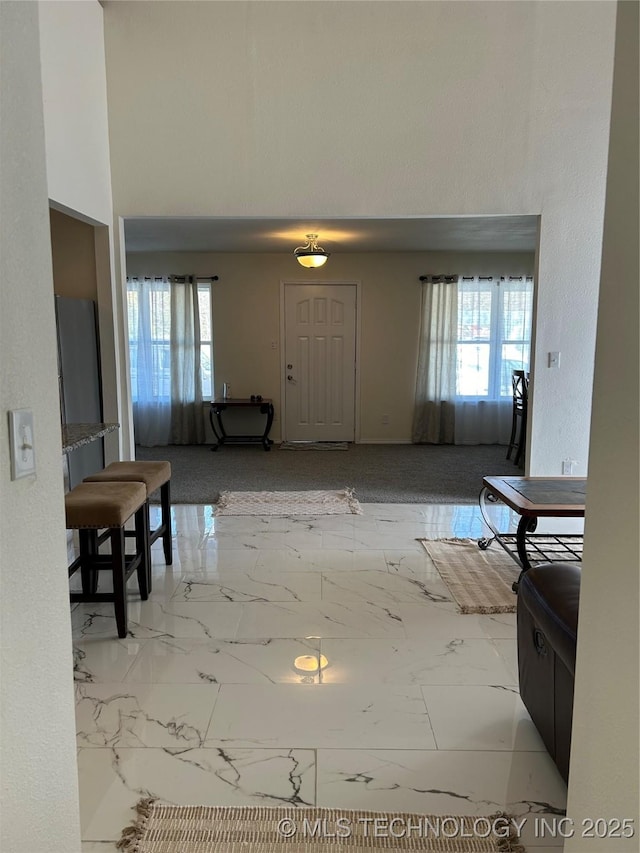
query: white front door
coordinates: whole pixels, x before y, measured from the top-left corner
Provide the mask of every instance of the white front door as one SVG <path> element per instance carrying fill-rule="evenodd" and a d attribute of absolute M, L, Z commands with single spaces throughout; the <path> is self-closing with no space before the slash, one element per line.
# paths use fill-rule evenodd
<path fill-rule="evenodd" d="M 357 285 L 328 285 L 284 284 L 285 353 L 284 412 L 285 438 L 290 441 L 353 441 L 355 425 L 356 302 Z"/>

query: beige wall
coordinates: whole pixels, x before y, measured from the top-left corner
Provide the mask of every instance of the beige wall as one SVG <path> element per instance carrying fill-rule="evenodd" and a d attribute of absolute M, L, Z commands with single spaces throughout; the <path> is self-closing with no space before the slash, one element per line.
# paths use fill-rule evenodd
<path fill-rule="evenodd" d="M 585 533 L 585 548 L 581 589 L 573 732 L 568 811 L 577 828 L 575 837 L 566 843 L 567 853 L 626 851 L 636 853 L 640 847 L 639 730 L 639 562 L 640 546 L 638 530 L 640 469 L 639 464 L 639 297 L 638 130 L 639 124 L 638 45 L 639 19 L 637 3 L 618 3 L 616 58 L 602 263 L 603 269 L 598 328 Z M 635 832 L 632 838 L 581 838 L 582 821 L 589 818 L 635 818 Z M 607 293 L 606 282 L 615 282 L 615 300 Z"/>
<path fill-rule="evenodd" d="M 108 125 L 107 121 L 105 65 L 102 9 L 97 0 L 43 0 L 39 3 L 42 76 L 48 187 L 50 199 L 71 211 L 75 211 L 99 223 L 110 224 L 112 220 Z"/>
<path fill-rule="evenodd" d="M 98 308 L 104 418 L 110 422 L 128 421 L 128 403 L 125 386 L 126 377 L 121 361 L 123 335 L 120 290 L 115 286 L 114 263 L 113 217 L 109 147 L 103 17 L 102 7 L 97 0 L 45 0 L 38 4 L 40 19 L 40 53 L 45 133 L 48 196 L 52 207 L 69 215 L 76 223 L 77 230 L 87 223 L 94 226 L 94 270 Z M 105 455 L 108 462 L 120 457 L 124 433 L 120 430 L 105 437 Z M 83 245 L 81 258 L 74 259 L 71 252 L 65 252 L 64 263 L 67 269 L 87 262 L 88 245 Z M 72 225 L 67 223 L 66 237 L 70 236 Z"/>
<path fill-rule="evenodd" d="M 534 345 L 536 372 L 531 421 L 531 473 L 560 475 L 562 458 L 578 459 L 577 473 L 586 472 L 611 87 L 615 6 L 609 2 L 388 2 L 234 2 L 106 3 L 105 28 L 114 203 L 116 216 L 277 216 L 314 222 L 320 217 L 540 214 L 541 238 L 537 267 L 540 321 Z M 549 350 L 563 353 L 559 371 L 545 367 Z M 149 57 L 171 57 L 169 62 L 149 61 Z"/>
<path fill-rule="evenodd" d="M 0 742 L 0 849 L 9 853 L 73 853 L 80 850 L 71 634 L 66 556 L 56 344 L 39 52 L 37 3 L 4 3 L 0 3 L 1 107 L 1 170 L 0 329 L 0 398 L 3 404 L 0 419 Z M 7 410 L 26 408 L 33 410 L 36 475 L 11 482 Z"/>
<path fill-rule="evenodd" d="M 358 344 L 360 383 L 360 442 L 410 442 L 413 416 L 420 316 L 421 274 L 456 273 L 463 275 L 532 275 L 535 257 L 524 253 L 424 253 L 333 254 L 322 270 L 308 271 L 298 265 L 292 254 L 175 253 L 171 254 L 130 253 L 127 258 L 127 270 L 130 275 L 154 275 L 189 273 L 205 276 L 218 275 L 220 280 L 213 284 L 214 366 L 218 396 L 224 381 L 231 383 L 234 396 L 247 396 L 256 392 L 274 399 L 276 414 L 272 438 L 280 439 L 281 374 L 280 281 L 361 281 L 361 338 Z M 382 414 L 389 414 L 389 425 L 382 425 Z"/>
<path fill-rule="evenodd" d="M 50 213 L 50 227 L 52 254 L 54 290 L 56 295 L 97 300 L 96 265 L 94 227 L 84 222 L 52 209 Z"/>

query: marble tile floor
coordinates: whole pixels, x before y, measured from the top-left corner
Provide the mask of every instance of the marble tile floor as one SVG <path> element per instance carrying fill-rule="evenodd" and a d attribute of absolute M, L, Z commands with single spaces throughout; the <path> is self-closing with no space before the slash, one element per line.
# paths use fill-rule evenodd
<path fill-rule="evenodd" d="M 526 818 L 521 843 L 537 853 L 562 849 L 562 839 L 536 837 L 540 818 L 564 815 L 566 788 L 520 700 L 518 690 L 514 615 L 460 615 L 417 537 L 479 537 L 485 533 L 478 509 L 472 506 L 363 504 L 363 515 L 299 518 L 215 517 L 211 506 L 174 506 L 174 565 L 165 566 L 160 541 L 153 548 L 154 588 L 149 601 L 141 603 L 130 582 L 129 637 L 117 639 L 111 604 L 77 604 L 72 611 L 77 708 L 77 734 L 83 853 L 112 853 L 122 828 L 130 823 L 137 800 L 148 795 L 183 804 L 325 806 L 441 814 L 487 815 L 502 810 Z M 508 509 L 501 507 L 501 528 L 514 522 Z"/>

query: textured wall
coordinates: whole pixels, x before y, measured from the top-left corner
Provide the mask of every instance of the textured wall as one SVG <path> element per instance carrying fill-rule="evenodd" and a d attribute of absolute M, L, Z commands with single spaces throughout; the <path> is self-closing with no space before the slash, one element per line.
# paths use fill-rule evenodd
<path fill-rule="evenodd" d="M 576 835 L 565 844 L 567 853 L 622 851 L 634 853 L 640 848 L 639 790 L 639 540 L 638 536 L 639 500 L 639 296 L 638 129 L 639 125 L 638 44 L 639 20 L 637 3 L 619 2 L 603 254 L 603 283 L 599 308 L 585 538 L 585 554 L 582 579 L 573 737 L 568 814 L 575 821 Z M 611 831 L 601 838 L 580 837 L 583 819 L 635 818 L 635 835 L 622 841 Z M 615 282 L 615 300 L 606 291 L 606 281 Z"/>
<path fill-rule="evenodd" d="M 1 117 L 1 188 L 2 250 L 0 254 L 0 331 L 2 416 L 0 420 L 0 510 L 1 738 L 0 848 L 8 853 L 72 853 L 80 849 L 79 835 L 72 655 L 66 555 L 55 329 L 38 34 L 38 7 L 35 3 L 0 3 L 2 72 Z M 7 409 L 28 408 L 33 409 L 37 475 L 11 482 Z"/>

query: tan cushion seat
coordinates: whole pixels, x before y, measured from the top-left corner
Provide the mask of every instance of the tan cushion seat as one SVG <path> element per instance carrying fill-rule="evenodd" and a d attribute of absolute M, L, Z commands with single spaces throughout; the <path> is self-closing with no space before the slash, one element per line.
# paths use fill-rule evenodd
<path fill-rule="evenodd" d="M 103 482 L 120 481 L 145 483 L 148 496 L 171 479 L 171 464 L 167 461 L 121 461 L 111 463 L 103 470 L 85 478 L 84 482 Z"/>
<path fill-rule="evenodd" d="M 67 529 L 89 528 L 94 529 L 121 527 L 148 499 L 145 484 L 138 482 L 114 482 L 88 483 L 82 482 L 65 495 L 66 525 Z"/>

